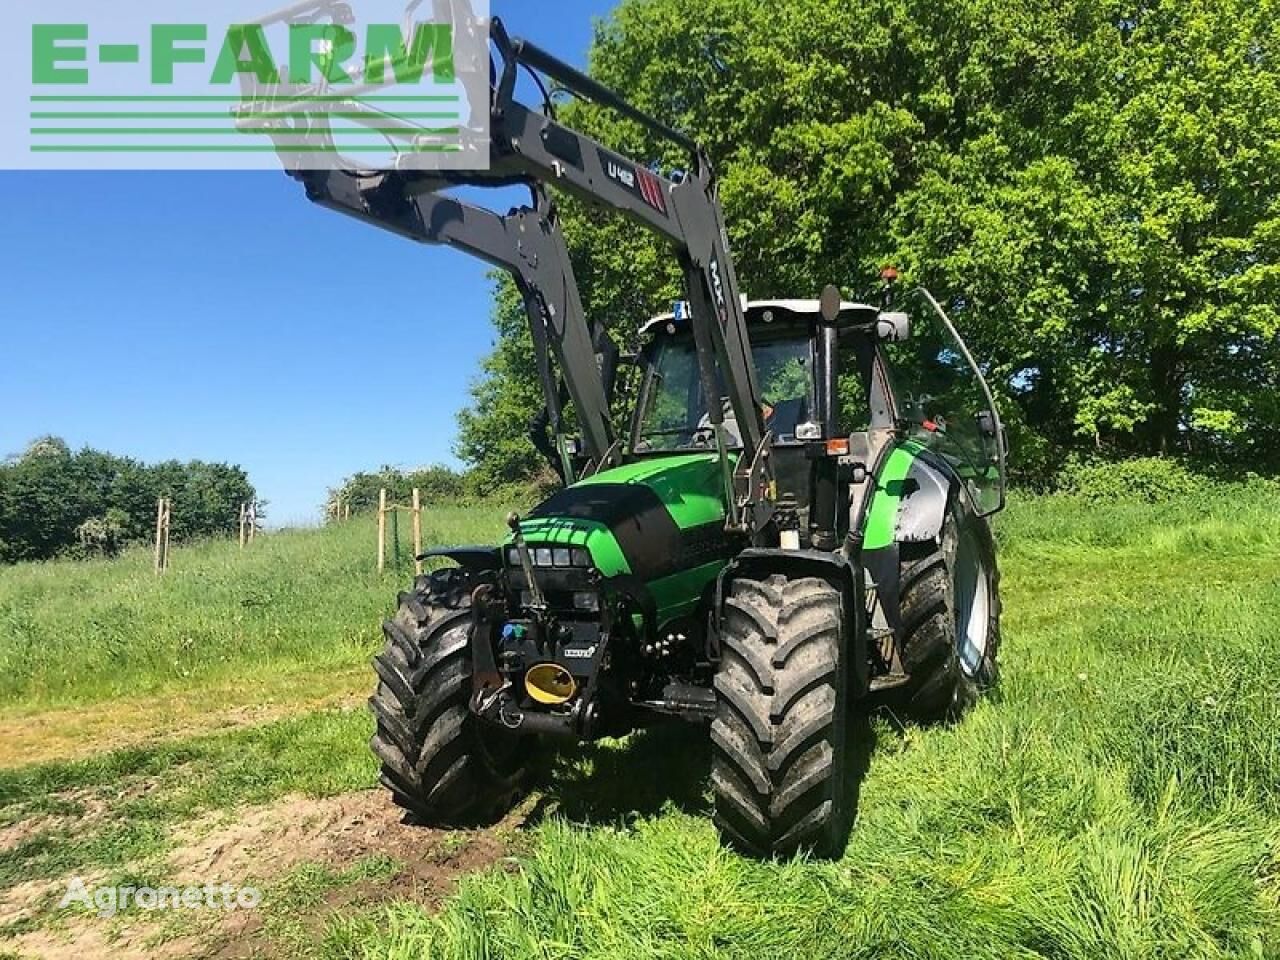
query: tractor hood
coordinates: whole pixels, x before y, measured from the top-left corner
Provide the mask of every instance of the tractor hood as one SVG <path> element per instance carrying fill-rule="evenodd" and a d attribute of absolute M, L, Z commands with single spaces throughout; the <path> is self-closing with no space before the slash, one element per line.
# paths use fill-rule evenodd
<path fill-rule="evenodd" d="M 528 544 L 586 546 L 596 567 L 605 577 L 632 574 L 647 582 L 686 569 L 727 553 L 723 528 L 725 513 L 717 456 L 709 452 L 647 459 L 602 472 L 558 492 L 536 507 L 520 525 Z"/>

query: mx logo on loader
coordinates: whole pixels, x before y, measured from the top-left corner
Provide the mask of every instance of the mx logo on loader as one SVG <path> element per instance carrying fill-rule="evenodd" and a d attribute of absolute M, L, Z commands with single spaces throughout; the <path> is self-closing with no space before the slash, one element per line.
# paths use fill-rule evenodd
<path fill-rule="evenodd" d="M 716 312 L 722 329 L 727 325 L 727 318 L 726 301 L 720 262 L 713 254 L 708 266 L 713 296 L 715 301 Z"/>

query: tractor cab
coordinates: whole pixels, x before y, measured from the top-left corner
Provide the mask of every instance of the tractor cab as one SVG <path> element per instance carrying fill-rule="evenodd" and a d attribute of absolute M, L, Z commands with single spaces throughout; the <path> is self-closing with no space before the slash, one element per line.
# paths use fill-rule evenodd
<path fill-rule="evenodd" d="M 816 361 L 815 336 L 820 317 L 818 300 L 764 300 L 744 302 L 744 311 L 750 335 L 751 353 L 760 382 L 762 414 L 775 446 L 800 444 L 817 436 L 815 387 L 813 373 Z M 644 345 L 640 359 L 647 374 L 633 425 L 633 451 L 638 454 L 701 448 L 708 446 L 710 414 L 698 375 L 696 345 L 688 321 L 688 306 L 681 303 L 671 312 L 655 316 L 639 329 Z M 838 327 L 848 331 L 875 325 L 879 310 L 863 304 L 843 302 Z M 735 419 L 720 391 L 730 445 L 737 450 L 742 446 Z"/>
<path fill-rule="evenodd" d="M 882 457 L 898 444 L 940 458 L 965 481 L 977 512 L 984 516 L 1003 505 L 1003 436 L 996 437 L 998 418 L 986 385 L 952 323 L 923 289 L 908 296 L 911 312 L 889 311 L 863 303 L 843 301 L 829 323 L 819 300 L 785 299 L 743 301 L 765 426 L 770 434 L 773 465 L 782 510 L 792 517 L 800 546 L 830 549 L 847 536 L 865 497 L 858 488 Z M 698 366 L 696 345 L 686 304 L 677 303 L 671 312 L 654 316 L 640 328 L 642 379 L 630 431 L 630 454 L 642 458 L 715 449 L 710 409 Z M 732 450 L 742 450 L 741 438 L 721 384 L 716 383 L 716 402 L 723 410 L 725 435 Z"/>
<path fill-rule="evenodd" d="M 824 322 L 818 300 L 780 299 L 743 302 L 753 361 L 759 383 L 761 415 L 771 436 L 772 466 L 780 497 L 780 508 L 790 516 L 800 534 L 800 545 L 809 546 L 812 540 L 810 505 L 819 494 L 814 485 L 815 461 L 828 456 L 828 441 L 847 437 L 847 443 L 830 447 L 842 457 L 861 455 L 864 463 L 870 450 L 869 429 L 892 430 L 893 422 L 886 381 L 875 376 L 875 332 L 881 311 L 872 305 L 843 301 L 834 325 L 837 348 L 833 378 L 820 375 Z M 644 345 L 639 356 L 644 373 L 631 425 L 631 453 L 645 458 L 680 452 L 715 450 L 710 406 L 699 372 L 696 347 L 686 305 L 677 303 L 672 311 L 652 318 L 640 328 Z M 731 449 L 742 450 L 740 432 L 722 386 L 717 382 L 714 404 L 723 411 L 725 436 Z M 847 532 L 847 523 L 833 526 L 829 535 L 837 537 Z M 827 423 L 829 407 L 834 423 Z"/>

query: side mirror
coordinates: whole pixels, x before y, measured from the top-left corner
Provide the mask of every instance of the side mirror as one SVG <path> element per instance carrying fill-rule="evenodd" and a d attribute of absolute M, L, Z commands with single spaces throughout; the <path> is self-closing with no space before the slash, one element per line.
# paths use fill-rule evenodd
<path fill-rule="evenodd" d="M 975 416 L 976 425 L 985 451 L 989 453 L 993 464 L 999 461 L 1001 455 L 1008 456 L 1008 429 L 1002 422 L 998 426 L 994 414 L 989 410 L 981 410 Z"/>
<path fill-rule="evenodd" d="M 994 439 L 996 436 L 996 421 L 990 410 L 981 410 L 976 415 L 976 419 L 978 428 L 981 435 L 984 439 Z"/>
<path fill-rule="evenodd" d="M 910 315 L 904 312 L 881 312 L 878 316 L 876 327 L 876 333 L 881 340 L 891 342 L 899 342 L 909 340 L 911 333 L 911 320 Z"/>

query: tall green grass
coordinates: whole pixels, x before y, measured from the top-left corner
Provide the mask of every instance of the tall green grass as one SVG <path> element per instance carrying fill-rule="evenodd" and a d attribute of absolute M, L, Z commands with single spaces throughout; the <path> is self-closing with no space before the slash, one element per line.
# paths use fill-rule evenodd
<path fill-rule="evenodd" d="M 543 761 L 522 866 L 473 874 L 439 912 L 408 903 L 340 913 L 293 955 L 382 958 L 847 957 L 974 958 L 1280 958 L 1280 514 L 1274 485 L 1207 487 L 1157 504 L 1101 504 L 1063 496 L 1016 499 L 998 522 L 1005 606 L 1001 685 L 958 725 L 930 729 L 902 726 L 892 715 L 873 716 L 862 733 L 870 760 L 860 782 L 859 813 L 843 857 L 833 862 L 754 863 L 721 849 L 709 821 L 706 740 L 696 728 L 675 725 L 600 744 L 568 747 Z M 0 677 L 0 688 L 22 697 L 92 697 L 198 682 L 237 671 L 358 664 L 377 641 L 376 626 L 405 573 L 380 581 L 372 571 L 372 529 L 352 526 L 269 537 L 249 556 L 216 544 L 177 554 L 173 573 L 157 582 L 141 556 L 113 565 L 54 565 L 0 573 L 0 611 L 22 610 L 50 638 L 58 625 L 78 632 L 59 649 L 28 652 L 25 669 Z M 324 793 L 373 784 L 365 717 L 331 713 L 76 763 L 7 772 L 0 780 L 0 805 L 17 817 L 73 786 L 106 791 L 119 780 L 159 781 L 144 800 L 162 823 L 213 805 L 268 799 L 288 789 Z M 83 850 L 38 837 L 0 863 L 0 880 L 31 871 L 48 876 L 90 857 L 116 864 L 160 850 L 160 839 L 121 826 Z M 117 663 L 74 612 L 80 594 L 95 619 L 115 627 L 113 610 L 135 610 L 134 642 L 113 682 L 66 672 L 82 660 L 104 670 Z M 502 512 L 460 513 L 433 540 L 492 540 Z M 166 659 L 190 622 L 202 624 L 209 655 L 186 677 Z M 4 626 L 0 644 L 7 658 L 27 633 Z M 256 589 L 272 596 L 269 605 L 242 602 Z M 187 614 L 170 620 L 171 599 L 183 598 Z"/>
<path fill-rule="evenodd" d="M 172 550 L 170 569 L 161 577 L 153 573 L 151 552 L 140 548 L 110 561 L 57 561 L 0 568 L 0 705 L 35 706 L 150 694 L 292 670 L 321 671 L 360 663 L 380 642 L 379 624 L 413 571 L 408 523 L 401 524 L 401 564 L 377 575 L 374 520 L 364 517 L 321 529 L 289 531 L 263 535 L 242 552 L 234 542 L 210 541 Z M 424 541 L 427 545 L 496 541 L 507 507 L 495 504 L 482 507 L 430 507 L 424 516 Z"/>
<path fill-rule="evenodd" d="M 493 871 L 472 877 L 437 916 L 406 904 L 333 923 L 324 951 L 334 957 L 693 957 L 1150 958 L 1280 956 L 1280 517 L 1273 485 L 1211 489 L 1164 504 L 1089 504 L 1067 497 L 1017 499 L 999 523 L 1005 596 L 1003 683 L 958 726 L 922 730 L 881 715 L 870 723 L 871 759 L 861 786 L 858 816 L 844 857 L 834 862 L 754 863 L 720 849 L 709 822 L 703 763 L 672 763 L 684 751 L 679 730 L 647 734 L 563 760 L 544 786 L 557 810 L 539 826 L 536 850 L 519 873 Z M 614 789 L 580 775 L 584 764 L 610 770 Z"/>

